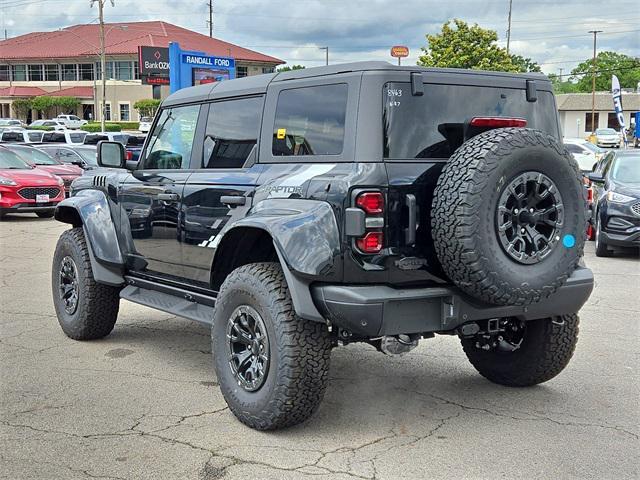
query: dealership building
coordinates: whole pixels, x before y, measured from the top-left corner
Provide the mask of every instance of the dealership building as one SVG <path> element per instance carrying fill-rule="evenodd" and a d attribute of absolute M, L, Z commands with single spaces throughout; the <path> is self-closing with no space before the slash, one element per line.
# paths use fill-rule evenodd
<path fill-rule="evenodd" d="M 105 23 L 106 75 L 105 116 L 107 121 L 138 121 L 139 117 L 133 106 L 137 100 L 165 98 L 169 94 L 168 47 L 171 42 L 178 43 L 182 50 L 198 51 L 210 56 L 230 59 L 233 70 L 231 76 L 240 77 L 272 72 L 282 60 L 161 21 Z M 12 104 L 16 99 L 43 96 L 69 96 L 77 98 L 80 104 L 75 114 L 87 120 L 100 120 L 100 107 L 102 100 L 102 80 L 100 56 L 99 24 L 73 26 L 50 32 L 35 32 L 0 41 L 0 118 L 16 117 Z M 31 111 L 24 120 L 39 119 L 39 112 Z M 145 65 L 155 67 L 147 71 Z"/>

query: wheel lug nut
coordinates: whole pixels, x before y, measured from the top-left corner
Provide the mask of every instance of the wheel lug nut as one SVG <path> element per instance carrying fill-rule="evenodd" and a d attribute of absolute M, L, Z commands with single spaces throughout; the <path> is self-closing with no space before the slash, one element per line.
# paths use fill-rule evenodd
<path fill-rule="evenodd" d="M 514 211 L 514 214 L 518 214 L 519 212 L 518 208 L 517 210 L 516 208 Z"/>
<path fill-rule="evenodd" d="M 535 212 L 534 211 L 533 207 L 532 209 L 531 207 L 529 211 L 531 212 L 529 213 L 531 213 Z"/>
<path fill-rule="evenodd" d="M 523 228 L 521 230 L 522 235 L 523 234 L 524 234 L 526 230 Z"/>

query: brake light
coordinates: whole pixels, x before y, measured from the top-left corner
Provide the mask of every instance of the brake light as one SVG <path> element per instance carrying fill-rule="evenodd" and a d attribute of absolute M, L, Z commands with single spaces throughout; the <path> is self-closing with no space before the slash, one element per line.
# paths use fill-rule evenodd
<path fill-rule="evenodd" d="M 128 162 L 129 161 L 133 159 L 133 153 L 130 151 L 126 151 L 125 158 Z"/>
<path fill-rule="evenodd" d="M 515 127 L 525 127 L 527 124 L 527 120 L 521 118 L 499 117 L 475 117 L 470 121 L 470 125 L 476 127 L 498 128 Z"/>
<path fill-rule="evenodd" d="M 383 246 L 383 233 L 380 231 L 370 231 L 363 237 L 356 240 L 356 244 L 359 250 L 360 250 L 364 253 L 377 253 L 381 251 Z"/>
<path fill-rule="evenodd" d="M 358 195 L 356 201 L 356 205 L 364 210 L 368 214 L 379 214 L 383 212 L 384 204 L 384 198 L 381 192 L 365 192 Z"/>
<path fill-rule="evenodd" d="M 593 201 L 593 191 L 592 187 L 589 187 L 587 190 L 587 201 L 588 203 L 592 203 Z"/>

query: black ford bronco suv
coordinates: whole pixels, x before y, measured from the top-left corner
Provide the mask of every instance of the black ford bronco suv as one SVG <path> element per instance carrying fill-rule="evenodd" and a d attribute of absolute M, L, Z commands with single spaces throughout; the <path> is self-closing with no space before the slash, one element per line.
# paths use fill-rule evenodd
<path fill-rule="evenodd" d="M 507 386 L 529 386 L 552 379 L 569 363 L 578 337 L 578 312 L 593 289 L 593 275 L 581 262 L 586 229 L 584 192 L 577 163 L 562 145 L 551 83 L 542 75 L 398 67 L 382 62 L 366 62 L 256 76 L 188 88 L 171 95 L 162 104 L 137 164 L 126 160 L 121 143 L 100 142 L 97 168 L 73 182 L 72 195 L 57 207 L 55 219 L 73 225 L 59 239 L 54 256 L 52 278 L 55 309 L 64 333 L 75 340 L 99 339 L 112 332 L 121 298 L 211 325 L 213 358 L 219 386 L 231 410 L 244 423 L 256 429 L 275 429 L 303 422 L 317 409 L 327 385 L 331 348 L 341 344 L 365 341 L 388 355 L 405 353 L 433 334 L 457 335 L 470 362 L 487 379 Z"/>

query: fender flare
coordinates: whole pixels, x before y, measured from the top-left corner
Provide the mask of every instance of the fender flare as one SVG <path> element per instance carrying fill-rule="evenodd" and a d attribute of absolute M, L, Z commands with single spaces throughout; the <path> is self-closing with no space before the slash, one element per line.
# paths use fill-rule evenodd
<path fill-rule="evenodd" d="M 55 219 L 61 222 L 71 224 L 76 228 L 82 225 L 87 243 L 94 279 L 98 282 L 116 286 L 124 284 L 123 269 L 124 263 L 112 217 L 109 201 L 103 191 L 96 190 L 81 190 L 75 196 L 67 198 L 58 204 L 55 211 Z"/>
<path fill-rule="evenodd" d="M 329 203 L 317 200 L 285 199 L 266 199 L 254 205 L 249 214 L 225 228 L 220 237 L 220 244 L 228 233 L 238 228 L 246 227 L 265 231 L 271 237 L 288 285 L 296 314 L 302 318 L 315 321 L 326 322 L 324 318 L 315 306 L 311 297 L 310 286 L 311 282 L 321 277 L 340 279 L 342 275 L 341 264 L 336 259 L 340 254 L 340 234 L 334 213 Z M 218 258 L 214 257 L 214 266 Z"/>

